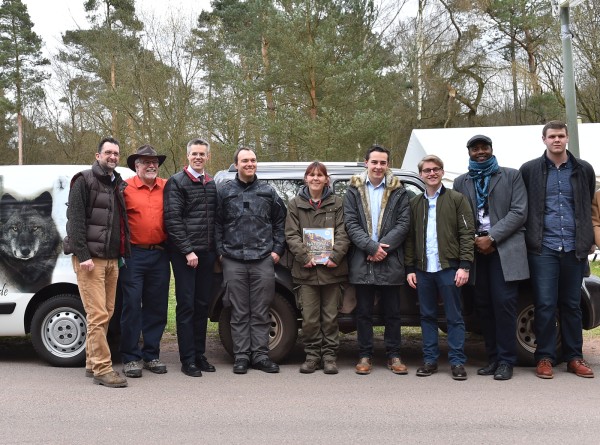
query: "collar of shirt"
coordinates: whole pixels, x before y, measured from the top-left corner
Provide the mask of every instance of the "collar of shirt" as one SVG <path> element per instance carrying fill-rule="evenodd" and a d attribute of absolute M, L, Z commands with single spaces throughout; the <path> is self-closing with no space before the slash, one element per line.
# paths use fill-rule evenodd
<path fill-rule="evenodd" d="M 425 195 L 427 199 L 437 199 L 441 193 L 442 185 L 440 185 L 440 186 L 433 195 L 434 196 L 428 196 L 427 191 L 425 191 Z"/>
<path fill-rule="evenodd" d="M 188 165 L 187 167 L 187 171 L 193 176 L 197 179 L 201 176 L 204 175 L 204 171 L 201 173 L 199 173 L 192 168 L 192 167 Z"/>
<path fill-rule="evenodd" d="M 151 188 L 146 184 L 145 184 L 137 175 L 133 177 L 133 185 L 137 188 L 144 188 L 142 187 Z M 160 181 L 156 180 L 154 184 L 153 188 L 155 187 L 160 188 L 161 186 Z"/>
<path fill-rule="evenodd" d="M 376 186 L 372 184 L 372 183 L 368 177 L 367 175 L 366 184 L 366 185 L 375 189 L 380 187 L 385 188 L 385 176 L 383 179 L 380 184 Z"/>
<path fill-rule="evenodd" d="M 565 168 L 563 167 L 571 168 L 572 164 L 571 157 L 569 156 L 565 162 L 561 164 L 559 168 Z M 556 168 L 554 162 L 550 160 L 546 154 L 544 154 L 545 158 L 546 164 L 549 168 Z"/>

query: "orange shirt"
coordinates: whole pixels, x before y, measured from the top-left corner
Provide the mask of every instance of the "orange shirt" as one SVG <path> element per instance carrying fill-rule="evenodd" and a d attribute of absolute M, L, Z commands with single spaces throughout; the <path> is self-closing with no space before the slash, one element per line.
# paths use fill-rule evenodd
<path fill-rule="evenodd" d="M 137 175 L 126 180 L 128 184 L 124 191 L 124 194 L 131 236 L 131 244 L 159 244 L 165 241 L 167 237 L 164 224 L 163 215 L 163 195 L 166 179 L 156 177 L 156 185 L 151 189 L 142 182 Z"/>

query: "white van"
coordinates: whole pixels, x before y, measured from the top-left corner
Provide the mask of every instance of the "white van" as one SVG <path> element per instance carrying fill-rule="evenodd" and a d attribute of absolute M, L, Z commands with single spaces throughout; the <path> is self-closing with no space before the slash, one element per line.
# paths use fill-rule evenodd
<path fill-rule="evenodd" d="M 85 313 L 80 299 L 75 275 L 71 263 L 70 255 L 63 255 L 62 241 L 66 234 L 66 212 L 71 178 L 80 171 L 89 169 L 91 165 L 29 165 L 25 166 L 0 166 L 0 336 L 23 336 L 31 333 L 32 343 L 39 356 L 54 366 L 77 366 L 84 363 L 86 331 Z M 124 179 L 135 175 L 130 169 L 118 167 L 118 171 Z"/>

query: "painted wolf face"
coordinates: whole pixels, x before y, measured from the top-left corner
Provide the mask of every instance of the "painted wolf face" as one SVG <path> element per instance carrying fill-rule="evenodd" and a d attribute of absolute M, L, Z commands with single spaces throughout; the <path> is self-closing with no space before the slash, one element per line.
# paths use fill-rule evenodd
<path fill-rule="evenodd" d="M 3 195 L 0 201 L 0 221 L 3 225 L 0 240 L 0 249 L 4 255 L 11 256 L 16 259 L 26 261 L 35 257 L 41 252 L 47 252 L 49 245 L 55 243 L 54 236 L 56 229 L 51 215 L 52 211 L 52 197 L 49 192 L 44 192 L 32 201 L 18 201 L 9 194 Z"/>

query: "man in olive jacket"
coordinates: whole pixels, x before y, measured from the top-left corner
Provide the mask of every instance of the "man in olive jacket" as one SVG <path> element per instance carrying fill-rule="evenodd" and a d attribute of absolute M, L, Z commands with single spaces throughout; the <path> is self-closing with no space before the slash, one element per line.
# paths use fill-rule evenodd
<path fill-rule="evenodd" d="M 373 342 L 373 309 L 376 292 L 379 295 L 385 321 L 384 339 L 388 361 L 388 368 L 397 374 L 407 374 L 407 368 L 400 359 L 401 334 L 400 299 L 400 287 L 405 281 L 403 245 L 410 226 L 409 203 L 408 194 L 401 183 L 388 168 L 389 162 L 389 150 L 374 144 L 367 152 L 365 158 L 366 171 L 351 178 L 350 185 L 344 199 L 344 216 L 347 234 L 352 243 L 348 256 L 349 272 L 349 282 L 355 285 L 357 302 L 357 329 L 359 348 L 359 361 L 356 367 L 357 374 L 369 374 L 372 368 Z"/>
<path fill-rule="evenodd" d="M 524 224 L 527 218 L 527 192 L 519 170 L 499 166 L 493 152 L 491 139 L 483 135 L 475 135 L 466 143 L 470 158 L 469 165 L 469 172 L 457 177 L 452 188 L 468 197 L 472 208 L 476 226 L 475 249 L 475 307 L 485 341 L 488 364 L 477 371 L 479 375 L 493 375 L 495 380 L 507 380 L 512 378 L 513 368 L 517 360 L 517 343 L 516 334 L 519 281 L 529 278 Z"/>
<path fill-rule="evenodd" d="M 473 259 L 474 232 L 472 211 L 465 196 L 453 190 L 445 188 L 442 183 L 444 172 L 442 159 L 431 154 L 420 161 L 418 167 L 420 176 L 426 184 L 426 192 L 411 199 L 411 224 L 410 233 L 406 243 L 407 280 L 410 286 L 417 289 L 421 317 L 424 363 L 417 371 L 417 376 L 425 377 L 437 372 L 439 355 L 438 338 L 438 295 L 442 296 L 448 329 L 448 356 L 451 367 L 452 378 L 456 380 L 467 380 L 467 374 L 464 366 L 466 359 L 464 351 L 465 327 L 462 315 L 461 293 L 459 288 L 465 285 L 469 280 L 470 269 Z"/>

